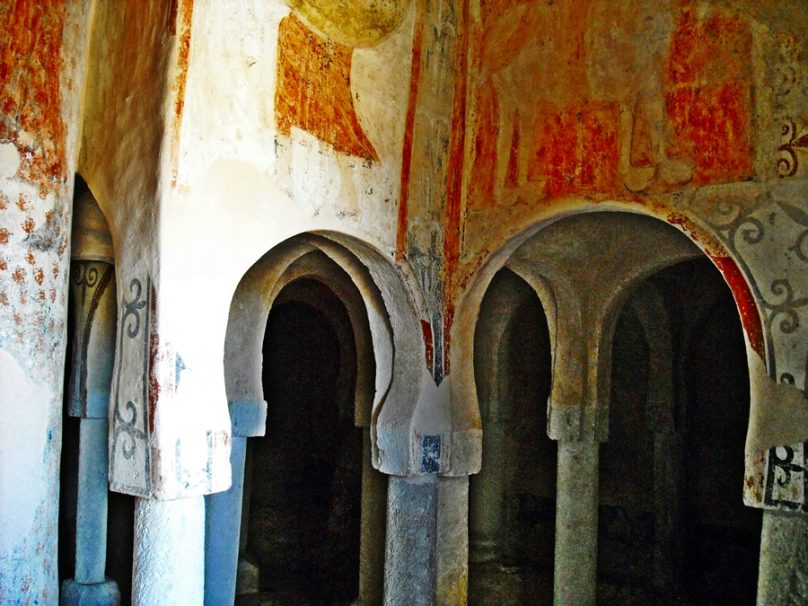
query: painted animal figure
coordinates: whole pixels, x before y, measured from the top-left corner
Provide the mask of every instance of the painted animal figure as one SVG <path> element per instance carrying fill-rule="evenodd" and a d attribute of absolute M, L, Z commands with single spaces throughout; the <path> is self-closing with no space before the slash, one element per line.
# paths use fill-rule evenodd
<path fill-rule="evenodd" d="M 512 146 L 516 146 L 516 187 L 527 184 L 530 154 L 535 145 L 536 125 L 542 113 L 573 106 L 585 100 L 615 103 L 619 109 L 619 152 L 618 169 L 625 186 L 634 191 L 645 190 L 657 177 L 666 182 L 679 183 L 689 180 L 692 170 L 688 162 L 668 158 L 662 83 L 666 57 L 674 30 L 675 0 L 641 0 L 630 2 L 615 2 L 611 0 L 588 0 L 572 1 L 539 0 L 518 4 L 502 12 L 484 34 L 482 52 L 483 80 L 489 79 L 495 90 L 499 111 L 497 186 L 505 182 Z M 634 167 L 631 163 L 631 149 L 636 115 L 642 113 L 650 128 L 652 166 Z"/>

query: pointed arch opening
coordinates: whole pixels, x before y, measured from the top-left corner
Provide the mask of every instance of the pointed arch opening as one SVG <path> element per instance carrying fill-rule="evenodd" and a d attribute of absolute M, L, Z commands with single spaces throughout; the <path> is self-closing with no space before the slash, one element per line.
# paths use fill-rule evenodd
<path fill-rule="evenodd" d="M 749 414 L 750 388 L 743 331 L 733 296 L 717 269 L 705 258 L 671 266 L 651 276 L 632 290 L 619 316 L 613 340 L 609 440 L 601 445 L 599 532 L 599 574 L 602 602 L 621 605 L 627 599 L 673 603 L 755 604 L 758 564 L 762 512 L 744 506 L 738 491 L 744 480 L 744 448 Z"/>
<path fill-rule="evenodd" d="M 379 411 L 401 377 L 393 377 L 392 367 L 397 354 L 392 345 L 392 328 L 386 305 L 366 258 L 360 261 L 349 246 L 320 235 L 306 234 L 280 244 L 255 263 L 242 280 L 233 298 L 225 346 L 225 375 L 233 429 L 234 476 L 242 479 L 236 504 L 216 495 L 209 497 L 206 543 L 206 569 L 227 571 L 206 573 L 206 600 L 231 599 L 234 592 L 240 605 L 268 599 L 290 604 L 380 601 L 383 589 L 386 489 L 386 478 L 373 465 L 372 429 Z M 230 523 L 237 544 L 232 554 L 216 533 Z"/>
<path fill-rule="evenodd" d="M 546 406 L 550 390 L 550 337 L 545 313 L 536 292 L 519 275 L 504 267 L 494 276 L 482 301 L 474 335 L 474 369 L 483 430 L 481 471 L 469 479 L 469 604 L 477 605 L 509 603 L 530 604 L 552 604 L 552 568 L 554 548 L 556 443 L 547 436 Z"/>

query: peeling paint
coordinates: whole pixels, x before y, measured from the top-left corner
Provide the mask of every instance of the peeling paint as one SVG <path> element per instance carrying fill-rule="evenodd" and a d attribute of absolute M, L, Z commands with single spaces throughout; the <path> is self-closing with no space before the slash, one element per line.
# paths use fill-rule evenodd
<path fill-rule="evenodd" d="M 51 191 L 63 190 L 67 177 L 65 142 L 65 128 L 62 119 L 59 88 L 63 66 L 61 48 L 66 5 L 64 0 L 18 0 L 0 11 L 0 143 L 12 143 L 16 146 L 20 160 L 17 176 L 38 186 L 41 198 Z"/>
<path fill-rule="evenodd" d="M 363 131 L 354 108 L 350 82 L 352 49 L 321 39 L 293 15 L 283 19 L 279 27 L 278 42 L 278 83 L 275 98 L 275 117 L 279 132 L 288 136 L 293 126 L 311 133 L 341 152 L 376 161 L 378 157 L 372 145 Z"/>

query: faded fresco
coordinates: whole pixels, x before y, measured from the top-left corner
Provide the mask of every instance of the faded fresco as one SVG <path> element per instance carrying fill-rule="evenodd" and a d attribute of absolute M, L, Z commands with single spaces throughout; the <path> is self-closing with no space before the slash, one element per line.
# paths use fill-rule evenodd
<path fill-rule="evenodd" d="M 363 131 L 354 108 L 350 81 L 352 49 L 319 36 L 293 14 L 281 20 L 278 37 L 278 81 L 275 99 L 275 114 L 278 130 L 281 134 L 290 135 L 292 127 L 300 128 L 332 146 L 336 151 L 372 160 L 378 160 L 375 150 Z"/>
<path fill-rule="evenodd" d="M 696 9 L 671 0 L 616 3 L 599 0 L 583 0 L 579 2 L 484 2 L 475 33 L 475 70 L 470 76 L 475 91 L 472 157 L 473 168 L 468 203 L 471 210 L 483 210 L 493 205 L 530 204 L 566 195 L 586 193 L 614 194 L 671 189 L 690 182 L 701 184 L 741 181 L 755 176 L 752 136 L 751 29 L 738 15 L 719 12 L 702 17 Z"/>

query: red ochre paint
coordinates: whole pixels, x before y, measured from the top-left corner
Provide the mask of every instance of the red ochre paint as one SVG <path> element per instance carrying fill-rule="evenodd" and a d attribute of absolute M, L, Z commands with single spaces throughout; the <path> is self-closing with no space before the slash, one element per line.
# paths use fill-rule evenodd
<path fill-rule="evenodd" d="M 396 239 L 396 259 L 402 261 L 406 255 L 406 238 L 408 222 L 408 200 L 412 155 L 412 143 L 420 73 L 424 23 L 424 0 L 418 0 L 413 42 L 410 85 L 402 151 L 402 163 L 400 193 Z"/>
<path fill-rule="evenodd" d="M 63 59 L 61 52 L 66 2 L 62 0 L 16 0 L 5 10 L 0 11 L 0 140 L 14 143 L 20 152 L 21 162 L 17 175 L 31 183 L 39 184 L 41 196 L 62 186 L 66 180 L 65 128 L 62 120 L 60 87 L 62 80 Z M 19 141 L 21 131 L 35 135 L 33 145 L 29 147 Z"/>
<path fill-rule="evenodd" d="M 449 170 L 447 184 L 444 237 L 444 275 L 445 283 L 444 292 L 443 369 L 444 376 L 449 373 L 449 354 L 450 332 L 454 314 L 454 305 L 457 275 L 461 249 L 462 195 L 466 124 L 466 106 L 468 71 L 467 63 L 468 47 L 467 23 L 468 23 L 468 4 L 466 1 L 458 28 L 460 33 L 456 44 L 455 67 L 455 86 L 453 104 L 453 116 L 448 157 Z"/>
<path fill-rule="evenodd" d="M 297 17 L 289 15 L 280 22 L 278 33 L 277 83 L 275 98 L 275 119 L 279 134 L 290 135 L 292 127 L 300 128 L 332 146 L 336 151 L 378 162 L 378 155 L 361 127 L 354 106 L 350 77 L 353 49 L 324 39 L 313 32 Z"/>
<path fill-rule="evenodd" d="M 186 84 L 190 58 L 191 30 L 191 25 L 193 9 L 193 0 L 182 0 L 182 21 L 180 35 L 178 41 L 178 69 L 174 84 L 175 92 L 175 117 L 173 125 L 172 178 L 172 184 L 176 184 L 179 158 L 178 158 L 182 118 L 183 114 Z M 174 36 L 177 31 L 178 8 L 177 0 L 172 0 L 169 18 L 169 33 Z"/>
<path fill-rule="evenodd" d="M 747 282 L 735 261 L 730 257 L 709 256 L 723 276 L 733 294 L 738 308 L 742 323 L 751 347 L 765 361 L 763 334 L 760 316 L 755 299 Z"/>
<path fill-rule="evenodd" d="M 160 394 L 160 385 L 156 374 L 156 369 L 159 345 L 159 335 L 153 325 L 143 328 L 150 331 L 149 346 L 148 393 L 148 403 L 149 413 L 148 426 L 150 435 L 154 433 L 154 427 L 156 410 Z M 156 298 L 152 288 L 150 307 L 150 323 L 154 323 L 156 316 Z"/>
<path fill-rule="evenodd" d="M 666 218 L 669 223 L 679 227 L 693 242 L 697 243 L 720 271 L 733 294 L 740 316 L 743 328 L 751 347 L 765 361 L 763 331 L 759 311 L 753 294 L 746 279 L 735 261 L 728 254 L 726 250 L 715 237 L 702 229 L 690 218 L 678 213 L 672 213 Z"/>
<path fill-rule="evenodd" d="M 430 373 L 432 372 L 434 357 L 434 353 L 432 333 L 432 329 L 430 323 L 425 320 L 421 320 L 421 325 L 424 343 L 425 345 L 425 359 L 426 365 Z"/>

